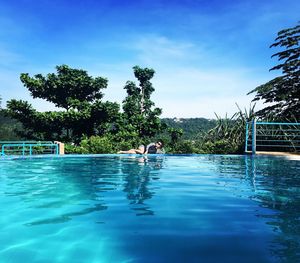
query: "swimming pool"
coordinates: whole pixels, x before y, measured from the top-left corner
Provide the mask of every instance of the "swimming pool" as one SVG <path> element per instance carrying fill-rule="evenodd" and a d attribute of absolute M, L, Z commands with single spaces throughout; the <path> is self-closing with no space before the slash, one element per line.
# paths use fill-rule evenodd
<path fill-rule="evenodd" d="M 0 189 L 1 193 L 0 206 L 1 213 L 0 224 L 0 262 L 135 262 L 290 262 L 299 262 L 300 256 L 300 162 L 277 157 L 223 156 L 219 155 L 159 156 L 98 155 L 99 156 L 75 156 L 0 160 Z"/>

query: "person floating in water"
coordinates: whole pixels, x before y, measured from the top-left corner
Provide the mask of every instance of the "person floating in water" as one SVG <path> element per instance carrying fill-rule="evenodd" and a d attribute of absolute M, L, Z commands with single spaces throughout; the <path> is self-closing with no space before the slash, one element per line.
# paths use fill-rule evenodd
<path fill-rule="evenodd" d="M 125 151 L 120 151 L 117 153 L 122 154 L 160 154 L 164 153 L 163 146 L 163 142 L 160 140 L 155 143 L 151 143 L 146 146 L 145 145 L 141 145 L 137 148 L 139 149 L 132 149 Z"/>

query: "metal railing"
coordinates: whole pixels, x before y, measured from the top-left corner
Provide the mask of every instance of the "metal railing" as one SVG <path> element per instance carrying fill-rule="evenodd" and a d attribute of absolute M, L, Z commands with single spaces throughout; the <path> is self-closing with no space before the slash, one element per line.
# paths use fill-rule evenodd
<path fill-rule="evenodd" d="M 268 151 L 291 152 L 300 152 L 300 123 L 291 123 L 269 122 L 257 122 L 254 120 L 246 124 L 245 152 L 249 152 L 251 151 L 253 155 L 258 151 Z"/>
<path fill-rule="evenodd" d="M 59 151 L 58 144 L 54 143 L 50 141 L 0 141 L 1 153 L 2 156 L 11 155 L 20 155 L 24 156 L 27 155 L 48 154 L 59 154 Z"/>

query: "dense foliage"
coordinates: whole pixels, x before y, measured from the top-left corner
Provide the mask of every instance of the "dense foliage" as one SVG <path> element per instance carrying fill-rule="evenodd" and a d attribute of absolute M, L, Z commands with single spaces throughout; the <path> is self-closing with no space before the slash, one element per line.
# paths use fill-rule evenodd
<path fill-rule="evenodd" d="M 68 110 L 80 107 L 80 103 L 87 102 L 93 102 L 102 99 L 103 95 L 101 90 L 107 87 L 107 79 L 100 77 L 94 78 L 88 75 L 86 71 L 79 69 L 72 69 L 66 65 L 56 66 L 57 74 L 53 73 L 47 74 L 46 77 L 40 74 L 35 75 L 34 77 L 30 77 L 28 73 L 22 73 L 20 77 L 21 81 L 30 92 L 33 98 L 41 98 L 53 103 L 56 106 Z"/>
<path fill-rule="evenodd" d="M 20 139 L 15 132 L 16 129 L 20 129 L 21 128 L 21 124 L 15 120 L 9 117 L 5 114 L 5 110 L 2 109 L 2 98 L 0 95 L 0 141 L 12 140 L 16 140 Z"/>
<path fill-rule="evenodd" d="M 262 100 L 266 103 L 270 103 L 272 104 L 257 112 L 257 115 L 264 117 L 271 117 L 279 119 L 285 119 L 300 120 L 300 25 L 280 31 L 275 41 L 270 47 L 279 47 L 284 49 L 274 54 L 272 57 L 277 57 L 280 63 L 269 70 L 281 70 L 282 75 L 258 87 L 249 93 L 256 93 L 254 101 Z"/>
<path fill-rule="evenodd" d="M 58 140 L 66 143 L 66 153 L 114 153 L 120 150 L 125 150 L 159 139 L 165 141 L 165 148 L 168 153 L 240 153 L 244 152 L 245 134 L 245 124 L 255 118 L 300 120 L 300 91 L 299 86 L 300 58 L 300 24 L 296 27 L 280 31 L 275 42 L 271 47 L 280 47 L 285 49 L 274 54 L 282 62 L 270 70 L 282 70 L 282 75 L 254 89 L 249 93 L 256 93 L 254 101 L 260 100 L 272 104 L 257 112 L 252 105 L 249 110 L 242 111 L 239 107 L 237 112 L 231 117 L 220 118 L 217 114 L 215 120 L 209 120 L 204 118 L 184 119 L 171 118 L 159 119 L 162 112 L 161 108 L 155 108 L 155 104 L 151 99 L 151 95 L 155 90 L 151 82 L 155 73 L 153 69 L 134 66 L 133 71 L 138 83 L 127 81 L 124 88 L 128 94 L 121 104 L 109 102 L 103 102 L 103 89 L 107 88 L 108 80 L 101 77 L 90 77 L 85 70 L 73 69 L 65 65 L 56 67 L 57 73 L 52 73 L 45 76 L 39 74 L 31 77 L 27 74 L 21 74 L 21 81 L 34 98 L 39 98 L 47 100 L 63 110 L 59 111 L 38 112 L 26 101 L 12 99 L 7 104 L 7 109 L 1 111 L 1 96 L 0 100 L 0 140 L 19 139 Z M 119 111 L 122 106 L 123 111 Z"/>
<path fill-rule="evenodd" d="M 22 128 L 22 127 L 21 123 L 7 116 L 6 115 L 4 110 L 0 109 L 0 140 L 5 141 L 9 140 L 11 141 L 23 139 L 17 135 L 15 131 L 17 130 L 21 130 Z"/>
<path fill-rule="evenodd" d="M 165 128 L 162 124 L 159 117 L 163 111 L 159 108 L 153 108 L 155 105 L 151 99 L 151 95 L 155 90 L 150 81 L 153 77 L 155 72 L 153 69 L 145 68 L 144 69 L 137 66 L 133 68 L 135 77 L 139 80 L 139 85 L 137 86 L 134 82 L 130 81 L 127 82 L 124 88 L 127 92 L 127 96 L 123 102 L 122 126 L 129 132 L 133 132 L 137 134 L 139 138 L 143 139 L 152 137 L 156 134 L 161 131 Z"/>
<path fill-rule="evenodd" d="M 150 138 L 162 131 L 165 127 L 161 122 L 159 116 L 162 111 L 158 108 L 154 108 L 154 102 L 150 100 L 154 89 L 150 81 L 154 75 L 154 70 L 147 68 L 141 68 L 137 66 L 133 68 L 135 77 L 140 81 L 138 85 L 131 81 L 128 81 L 125 86 L 127 92 L 127 96 L 123 102 L 123 113 L 120 112 L 120 104 L 109 102 L 102 102 L 103 95 L 102 90 L 107 87 L 108 82 L 105 78 L 99 77 L 94 78 L 88 75 L 86 71 L 71 68 L 65 65 L 56 67 L 57 73 L 52 73 L 45 76 L 38 74 L 32 77 L 25 73 L 21 74 L 21 80 L 24 85 L 30 92 L 33 98 L 41 98 L 53 103 L 56 106 L 63 109 L 59 111 L 39 112 L 32 107 L 27 101 L 17 100 L 13 99 L 7 102 L 7 111 L 8 115 L 22 123 L 22 129 L 18 130 L 18 135 L 27 139 L 46 140 L 56 140 L 83 145 L 87 140 L 98 141 L 94 138 L 104 136 L 114 144 L 116 144 L 122 149 L 130 147 L 136 147 L 141 143 L 149 143 Z M 115 151 L 117 147 L 110 147 L 111 151 Z"/>
<path fill-rule="evenodd" d="M 252 120 L 255 116 L 255 104 L 247 110 L 242 111 L 238 106 L 238 111 L 232 117 L 228 118 L 227 116 L 224 118 L 217 116 L 217 125 L 213 129 L 209 130 L 202 140 L 201 146 L 200 146 L 203 151 L 209 153 L 218 153 L 222 154 L 227 153 L 244 153 L 245 135 L 245 129 L 246 123 Z"/>
<path fill-rule="evenodd" d="M 214 119 L 198 118 L 163 118 L 161 122 L 165 124 L 169 127 L 176 129 L 183 130 L 182 139 L 187 140 L 196 140 L 198 139 L 209 130 L 215 127 L 217 123 L 218 122 Z"/>
<path fill-rule="evenodd" d="M 150 96 L 154 90 L 150 81 L 154 74 L 153 69 L 135 67 L 134 72 L 139 82 L 138 86 L 133 82 L 126 82 L 127 97 L 123 100 L 123 113 L 119 112 L 119 107 L 109 102 L 104 103 L 99 100 L 99 96 L 94 102 L 75 99 L 69 97 L 68 101 L 73 101 L 63 111 L 49 112 L 37 112 L 28 102 L 12 100 L 8 102 L 8 108 L 7 113 L 19 120 L 22 124 L 5 116 L 7 124 L 18 124 L 19 134 L 23 134 L 25 140 L 35 138 L 47 140 L 61 140 L 65 142 L 71 142 L 66 144 L 66 152 L 83 154 L 88 153 L 115 153 L 119 150 L 123 150 L 136 147 L 140 144 L 146 144 L 157 139 L 162 139 L 165 143 L 165 148 L 168 153 L 235 153 L 242 152 L 244 141 L 244 131 L 245 123 L 253 117 L 254 107 L 244 113 L 240 110 L 230 118 L 221 118 L 217 115 L 217 120 L 209 120 L 204 118 L 184 119 L 158 119 L 162 109 L 153 108 L 154 104 Z M 96 116 L 100 113 L 106 112 L 106 116 Z M 69 129 L 69 134 L 64 130 Z M 10 128 L 17 128 L 11 125 Z M 97 122 L 100 118 L 101 122 Z"/>
<path fill-rule="evenodd" d="M 103 78 L 99 77 L 94 78 L 88 75 L 86 71 L 70 68 L 66 65 L 56 66 L 57 74 L 49 74 L 45 77 L 40 74 L 31 77 L 27 74 L 21 74 L 21 80 L 24 85 L 31 93 L 34 98 L 41 98 L 53 103 L 58 107 L 65 109 L 61 111 L 37 112 L 28 102 L 20 100 L 10 100 L 7 104 L 7 110 L 10 115 L 22 123 L 24 130 L 20 132 L 20 136 L 30 139 L 45 140 L 58 140 L 68 142 L 77 142 L 81 140 L 82 136 L 102 135 L 110 128 L 112 123 L 116 120 L 119 110 L 119 104 L 108 102 L 103 102 L 100 100 L 103 96 L 101 90 L 107 87 L 107 80 Z"/>

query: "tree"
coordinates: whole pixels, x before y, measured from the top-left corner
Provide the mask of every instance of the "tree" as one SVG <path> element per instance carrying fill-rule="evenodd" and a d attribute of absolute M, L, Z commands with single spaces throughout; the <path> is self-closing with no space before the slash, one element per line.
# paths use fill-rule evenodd
<path fill-rule="evenodd" d="M 33 77 L 30 77 L 28 73 L 22 73 L 20 77 L 21 81 L 28 90 L 30 91 L 33 98 L 39 98 L 44 99 L 55 104 L 55 106 L 64 108 L 68 111 L 70 109 L 81 105 L 73 101 L 84 102 L 93 102 L 102 98 L 104 94 L 100 91 L 107 87 L 108 80 L 101 77 L 94 78 L 88 75 L 86 71 L 79 69 L 72 69 L 66 65 L 56 66 L 57 74 L 53 73 L 49 74 L 45 77 L 39 73 Z"/>
<path fill-rule="evenodd" d="M 2 102 L 2 98 L 0 95 L 0 140 L 16 140 L 20 139 L 13 130 L 17 129 L 21 130 L 20 123 L 15 120 L 8 117 L 6 113 L 6 110 L 1 107 Z"/>
<path fill-rule="evenodd" d="M 40 74 L 31 77 L 27 74 L 21 74 L 21 80 L 25 87 L 30 91 L 33 98 L 41 98 L 53 103 L 54 105 L 66 109 L 63 111 L 39 112 L 32 107 L 28 102 L 20 100 L 12 100 L 7 103 L 8 113 L 23 124 L 24 129 L 21 135 L 26 138 L 31 139 L 73 141 L 78 142 L 83 135 L 91 136 L 96 134 L 101 135 L 106 131 L 119 113 L 119 104 L 108 102 L 103 103 L 100 99 L 104 96 L 101 90 L 107 87 L 107 79 L 99 77 L 94 78 L 88 75 L 86 71 L 71 68 L 65 65 L 56 66 L 57 74 L 51 73 L 45 77 Z"/>
<path fill-rule="evenodd" d="M 159 117 L 163 111 L 159 108 L 154 108 L 153 110 L 154 103 L 151 99 L 151 95 L 155 90 L 152 85 L 150 81 L 153 77 L 156 72 L 152 69 L 146 68 L 142 68 L 135 66 L 133 68 L 135 77 L 140 81 L 138 87 L 133 81 L 127 81 L 127 82 L 124 88 L 127 92 L 127 96 L 123 102 L 123 127 L 128 130 L 132 132 L 137 134 L 141 138 L 145 138 L 153 136 L 162 130 L 163 126 L 161 122 Z"/>
<path fill-rule="evenodd" d="M 270 117 L 290 119 L 300 119 L 300 44 L 300 24 L 292 28 L 285 29 L 279 32 L 275 42 L 269 47 L 280 47 L 285 49 L 274 54 L 271 57 L 278 57 L 278 61 L 282 62 L 269 70 L 281 70 L 283 75 L 275 78 L 272 80 L 256 88 L 247 94 L 256 93 L 255 97 L 252 101 L 264 100 L 264 103 L 270 103 L 272 104 L 257 112 L 258 116 L 265 117 Z"/>

